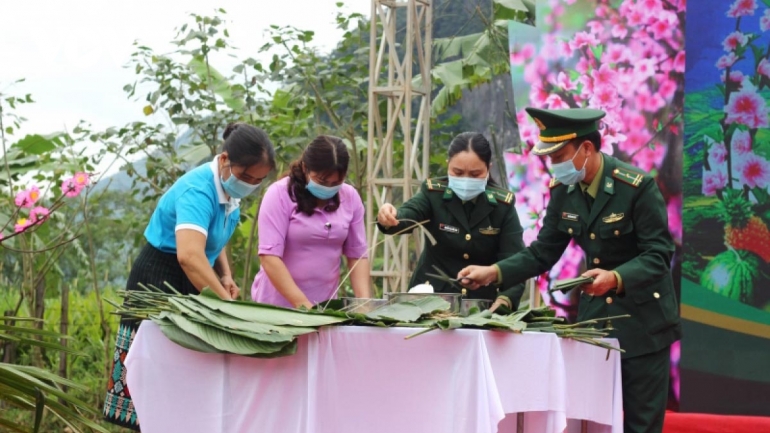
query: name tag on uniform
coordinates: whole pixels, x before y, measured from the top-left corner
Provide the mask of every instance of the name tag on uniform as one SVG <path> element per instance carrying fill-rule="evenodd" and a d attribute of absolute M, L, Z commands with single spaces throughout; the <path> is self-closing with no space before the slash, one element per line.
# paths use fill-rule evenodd
<path fill-rule="evenodd" d="M 624 213 L 617 214 L 613 213 L 612 214 L 608 216 L 603 218 L 602 221 L 605 223 L 611 223 L 619 221 L 623 219 L 624 217 Z"/>
<path fill-rule="evenodd" d="M 445 231 L 451 233 L 455 233 L 455 234 L 459 233 L 459 228 L 452 226 L 446 224 L 440 223 L 439 228 L 441 231 Z"/>
<path fill-rule="evenodd" d="M 500 228 L 494 228 L 490 226 L 486 228 L 481 228 L 480 227 L 479 232 L 484 235 L 496 235 L 500 233 Z"/>
<path fill-rule="evenodd" d="M 562 219 L 573 221 L 578 221 L 578 215 L 576 214 L 565 212 L 563 212 L 562 215 Z"/>

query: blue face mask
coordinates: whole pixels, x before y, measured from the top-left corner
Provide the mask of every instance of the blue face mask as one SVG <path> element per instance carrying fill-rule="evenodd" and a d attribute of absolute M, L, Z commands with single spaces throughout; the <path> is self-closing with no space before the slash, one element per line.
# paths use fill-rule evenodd
<path fill-rule="evenodd" d="M 554 177 L 559 181 L 566 185 L 574 185 L 583 180 L 584 180 L 586 173 L 585 167 L 587 162 L 587 157 L 584 162 L 583 167 L 579 170 L 576 169 L 573 162 L 578 153 L 577 151 L 571 160 L 555 164 L 551 166 Z"/>
<path fill-rule="evenodd" d="M 487 186 L 488 178 L 455 177 L 450 175 L 449 178 L 448 187 L 462 200 L 466 201 L 471 200 L 484 192 Z"/>
<path fill-rule="evenodd" d="M 330 199 L 336 195 L 341 188 L 342 184 L 330 187 L 324 186 L 319 184 L 315 182 L 311 179 L 309 179 L 309 183 L 306 185 L 306 189 L 314 196 L 319 199 L 324 200 Z"/>
<path fill-rule="evenodd" d="M 224 180 L 220 174 L 220 179 L 223 190 L 232 198 L 241 199 L 251 194 L 259 188 L 261 184 L 252 185 L 237 178 L 231 171 L 228 179 Z"/>

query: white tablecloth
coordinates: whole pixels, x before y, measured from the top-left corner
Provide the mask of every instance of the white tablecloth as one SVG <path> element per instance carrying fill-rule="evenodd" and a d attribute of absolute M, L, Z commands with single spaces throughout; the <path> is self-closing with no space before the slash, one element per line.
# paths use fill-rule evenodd
<path fill-rule="evenodd" d="M 256 359 L 233 355 L 207 354 L 187 350 L 166 339 L 155 323 L 144 321 L 127 356 L 127 380 L 143 433 L 235 433 L 258 432 L 281 433 L 488 433 L 516 431 L 516 413 L 525 412 L 525 432 L 552 433 L 579 431 L 581 420 L 588 420 L 589 433 L 622 433 L 622 401 L 619 353 L 612 351 L 606 361 L 607 350 L 543 333 L 516 334 L 475 330 L 434 331 L 407 341 L 403 337 L 417 331 L 409 328 L 333 327 L 300 338 L 297 354 L 277 359 Z"/>

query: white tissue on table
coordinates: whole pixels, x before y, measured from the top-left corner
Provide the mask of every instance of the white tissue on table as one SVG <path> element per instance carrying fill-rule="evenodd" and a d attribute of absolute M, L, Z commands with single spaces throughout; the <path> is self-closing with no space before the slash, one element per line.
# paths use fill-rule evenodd
<path fill-rule="evenodd" d="M 428 283 L 424 283 L 426 284 L 419 284 L 413 287 L 408 290 L 408 293 L 434 293 L 433 286 Z"/>

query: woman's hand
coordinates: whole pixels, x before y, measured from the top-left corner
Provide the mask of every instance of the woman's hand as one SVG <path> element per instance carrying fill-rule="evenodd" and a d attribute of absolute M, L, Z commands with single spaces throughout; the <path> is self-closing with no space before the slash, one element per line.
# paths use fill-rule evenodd
<path fill-rule="evenodd" d="M 397 211 L 395 207 L 389 203 L 386 203 L 381 206 L 377 215 L 378 223 L 387 228 L 399 225 L 398 224 L 397 215 Z"/>
<path fill-rule="evenodd" d="M 493 313 L 501 306 L 505 306 L 509 308 L 510 309 L 511 308 L 509 304 L 505 299 L 501 298 L 497 298 L 490 307 L 489 311 Z"/>
<path fill-rule="evenodd" d="M 222 277 L 221 277 L 220 281 L 225 289 L 229 294 L 231 299 L 235 300 L 239 298 L 241 290 L 234 281 L 231 276 L 227 275 Z"/>
<path fill-rule="evenodd" d="M 183 271 L 192 284 L 199 290 L 208 287 L 212 290 L 222 299 L 231 299 L 230 292 L 223 287 L 217 274 L 210 264 L 205 253 L 206 237 L 201 233 L 195 230 L 189 229 L 176 230 L 177 259 Z M 227 268 L 221 268 L 222 274 L 227 275 Z M 223 261 L 219 257 L 218 262 Z M 221 258 L 224 253 L 220 253 Z"/>
<path fill-rule="evenodd" d="M 260 254 L 260 265 L 277 291 L 292 305 L 296 308 L 303 306 L 310 309 L 313 305 L 302 291 L 296 284 L 281 257 L 272 255 Z"/>
<path fill-rule="evenodd" d="M 301 309 L 299 308 L 304 307 L 309 310 L 313 308 L 313 304 L 308 300 L 309 301 L 303 301 L 295 305 L 296 310 L 297 309 Z"/>

